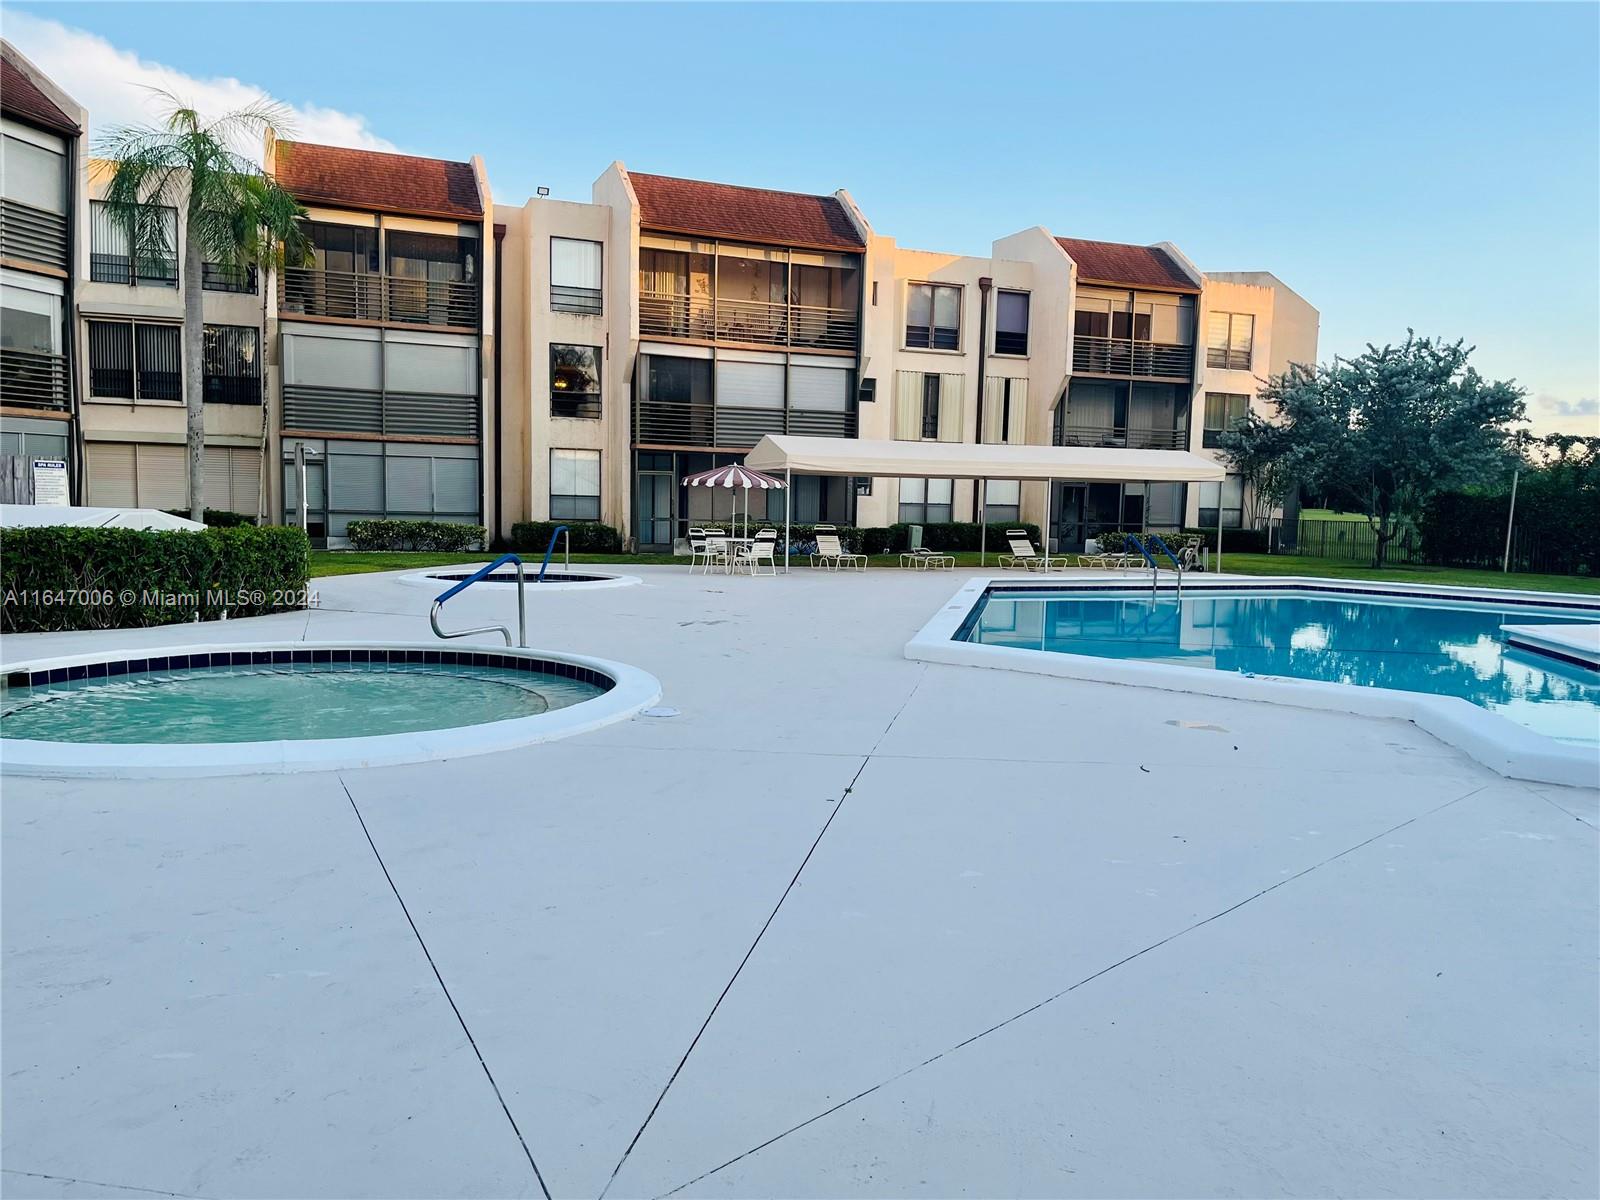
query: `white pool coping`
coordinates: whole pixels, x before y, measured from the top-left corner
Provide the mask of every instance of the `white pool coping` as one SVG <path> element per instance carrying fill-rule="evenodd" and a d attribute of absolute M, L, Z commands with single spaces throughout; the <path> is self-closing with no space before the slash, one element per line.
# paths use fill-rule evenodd
<path fill-rule="evenodd" d="M 604 673 L 615 682 L 604 694 L 546 713 L 467 726 L 361 737 L 222 743 L 89 743 L 0 738 L 0 775 L 123 779 L 188 778 L 323 771 L 409 764 L 478 755 L 558 740 L 626 720 L 661 699 L 661 683 L 652 675 L 634 667 L 604 659 L 533 648 L 470 647 L 488 653 L 572 664 Z M 241 651 L 368 650 L 372 649 L 440 651 L 442 643 L 340 640 L 140 647 L 138 657 L 151 658 Z M 6 672 L 51 670 L 111 660 L 113 656 L 101 651 L 7 664 Z"/>
<path fill-rule="evenodd" d="M 586 574 L 600 577 L 579 581 L 558 581 L 537 584 L 537 594 L 552 591 L 572 591 L 602 589 L 633 586 L 643 582 L 639 576 L 612 573 L 596 569 L 587 569 L 583 563 L 570 568 L 551 569 L 554 574 Z M 444 591 L 462 580 L 440 579 L 440 573 L 473 572 L 485 564 L 478 562 L 434 567 L 423 571 L 399 575 L 398 582 L 413 586 L 431 586 Z M 531 580 L 537 575 L 537 568 L 525 569 L 525 578 Z M 494 573 L 497 578 L 501 573 L 514 575 L 514 568 L 506 567 Z M 496 577 L 493 586 L 504 586 Z M 524 586 L 535 586 L 530 582 Z"/>
<path fill-rule="evenodd" d="M 1600 669 L 1600 624 L 1576 625 L 1504 624 L 1499 627 L 1513 647 L 1595 669 Z"/>
<path fill-rule="evenodd" d="M 903 648 L 911 660 L 1018 671 L 1033 674 L 1281 704 L 1303 708 L 1409 721 L 1504 777 L 1590 788 L 1600 783 L 1600 758 L 1592 748 L 1567 744 L 1539 734 L 1462 698 L 1279 676 L 1248 675 L 1197 667 L 984 645 L 955 640 L 956 633 L 989 588 L 1127 591 L 1138 584 L 1125 577 L 1102 582 L 1075 578 L 980 576 L 967 581 Z M 1182 592 L 1191 595 L 1209 591 L 1334 590 L 1379 598 L 1446 599 L 1456 602 L 1527 606 L 1536 617 L 1535 600 L 1542 608 L 1600 612 L 1600 600 L 1572 594 L 1442 586 L 1371 583 L 1309 577 L 1214 576 L 1207 580 L 1185 582 Z M 1161 582 L 1164 595 L 1176 593 L 1169 576 Z"/>

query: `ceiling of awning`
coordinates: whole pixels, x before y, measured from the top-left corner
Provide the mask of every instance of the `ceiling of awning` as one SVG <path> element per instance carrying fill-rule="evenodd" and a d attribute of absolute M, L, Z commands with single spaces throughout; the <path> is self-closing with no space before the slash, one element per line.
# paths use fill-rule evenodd
<path fill-rule="evenodd" d="M 746 465 L 765 472 L 837 476 L 1083 481 L 1210 482 L 1224 480 L 1223 465 L 1189 452 L 1111 448 L 978 444 L 768 435 L 745 456 Z"/>

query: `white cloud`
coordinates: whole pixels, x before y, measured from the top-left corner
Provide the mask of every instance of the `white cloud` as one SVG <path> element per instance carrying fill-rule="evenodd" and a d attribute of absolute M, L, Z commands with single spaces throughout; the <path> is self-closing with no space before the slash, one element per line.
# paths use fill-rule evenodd
<path fill-rule="evenodd" d="M 209 118 L 264 100 L 285 103 L 257 86 L 231 77 L 198 78 L 116 47 L 100 36 L 14 9 L 5 15 L 5 37 L 89 112 L 92 135 L 119 125 L 154 123 L 161 118 L 164 101 L 150 89 L 159 89 L 179 97 Z M 371 130 L 366 117 L 316 105 L 285 105 L 290 135 L 297 140 L 365 149 L 393 151 L 397 147 Z"/>

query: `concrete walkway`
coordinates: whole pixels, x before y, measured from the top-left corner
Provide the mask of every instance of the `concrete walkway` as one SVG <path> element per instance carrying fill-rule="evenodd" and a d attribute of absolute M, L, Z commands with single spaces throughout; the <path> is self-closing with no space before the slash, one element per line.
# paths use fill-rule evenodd
<path fill-rule="evenodd" d="M 417 767 L 178 783 L 4 781 L 3 1191 L 6 1196 L 425 1197 L 1597 1195 L 1598 794 L 1505 781 L 1408 725 L 1218 699 L 905 661 L 900 648 L 966 576 L 887 571 L 748 580 L 642 567 L 639 588 L 529 594 L 530 642 L 629 662 L 657 674 L 675 716 L 643 718 L 547 746 Z M 6 638 L 6 661 L 89 648 L 235 639 L 427 637 L 428 591 L 372 575 L 318 580 L 319 610 L 205 627 Z M 514 619 L 511 590 L 480 587 L 451 603 L 453 623 Z"/>

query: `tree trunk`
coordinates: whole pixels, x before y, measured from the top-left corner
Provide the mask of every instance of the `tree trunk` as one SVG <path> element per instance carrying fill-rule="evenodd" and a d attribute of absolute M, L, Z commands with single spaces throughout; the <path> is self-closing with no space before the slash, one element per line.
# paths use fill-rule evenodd
<path fill-rule="evenodd" d="M 188 477 L 190 519 L 204 521 L 204 410 L 203 365 L 204 324 L 201 253 L 197 240 L 186 235 L 183 268 L 184 322 L 182 339 L 183 359 L 183 377 L 187 419 Z"/>

